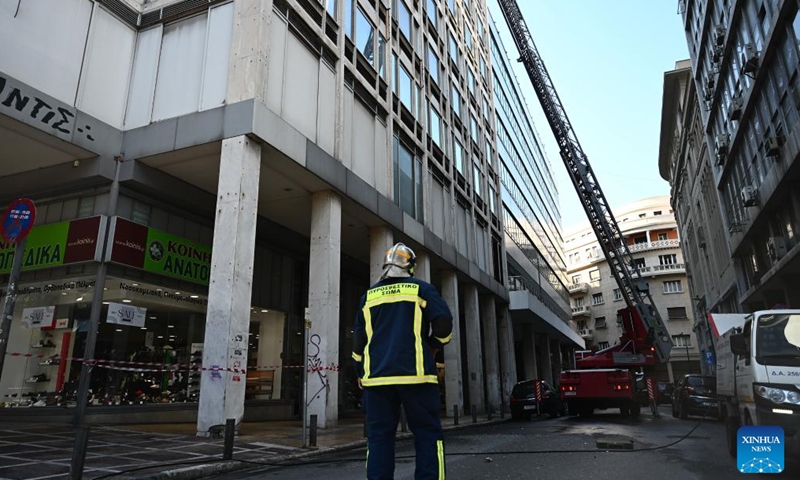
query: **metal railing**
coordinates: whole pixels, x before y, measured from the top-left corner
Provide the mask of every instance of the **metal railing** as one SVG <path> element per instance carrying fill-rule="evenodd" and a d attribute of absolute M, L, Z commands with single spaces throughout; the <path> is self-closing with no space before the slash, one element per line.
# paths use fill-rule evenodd
<path fill-rule="evenodd" d="M 650 242 L 641 243 L 628 246 L 631 253 L 643 251 L 652 249 L 675 248 L 680 248 L 680 241 L 675 239 L 671 239 L 667 240 L 661 240 Z"/>

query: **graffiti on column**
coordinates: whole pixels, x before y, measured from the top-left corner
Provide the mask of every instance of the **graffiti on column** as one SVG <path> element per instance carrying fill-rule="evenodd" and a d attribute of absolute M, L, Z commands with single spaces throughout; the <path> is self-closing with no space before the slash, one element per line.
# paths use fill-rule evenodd
<path fill-rule="evenodd" d="M 318 398 L 323 391 L 327 391 L 330 385 L 330 381 L 321 357 L 322 349 L 320 345 L 321 341 L 321 337 L 317 334 L 313 334 L 309 340 L 309 345 L 307 363 L 307 367 L 309 375 L 316 375 L 320 383 L 319 389 L 307 398 L 307 406 L 310 406 L 312 402 Z"/>

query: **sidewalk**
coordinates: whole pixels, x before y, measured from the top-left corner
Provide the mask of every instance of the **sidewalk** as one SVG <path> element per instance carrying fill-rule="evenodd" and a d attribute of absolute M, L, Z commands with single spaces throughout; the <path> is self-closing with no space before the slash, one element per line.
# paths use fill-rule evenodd
<path fill-rule="evenodd" d="M 340 419 L 337 427 L 318 430 L 316 447 L 302 448 L 302 427 L 299 421 L 253 423 L 244 423 L 234 441 L 233 461 L 222 461 L 223 440 L 195 437 L 195 424 L 129 425 L 116 427 L 92 427 L 83 479 L 111 478 L 144 480 L 167 479 L 193 479 L 219 473 L 254 467 L 252 462 L 269 463 L 283 462 L 308 456 L 363 447 L 365 442 L 362 418 Z M 0 427 L 0 479 L 68 479 L 74 439 L 73 427 L 67 425 L 27 424 L 2 423 Z M 482 415 L 474 425 L 471 417 L 461 417 L 458 426 L 454 426 L 452 418 L 443 418 L 445 431 L 504 421 L 495 416 L 491 421 Z M 411 435 L 398 432 L 398 438 Z"/>

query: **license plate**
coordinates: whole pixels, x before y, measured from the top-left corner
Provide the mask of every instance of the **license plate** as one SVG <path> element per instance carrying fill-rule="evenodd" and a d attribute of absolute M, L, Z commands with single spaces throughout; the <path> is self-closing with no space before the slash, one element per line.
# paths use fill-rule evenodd
<path fill-rule="evenodd" d="M 572 396 L 577 395 L 577 392 L 573 391 L 567 391 L 563 393 L 565 394 L 563 395 L 568 396 Z"/>
<path fill-rule="evenodd" d="M 532 410 L 536 409 L 536 405 L 525 405 L 524 407 L 523 405 L 523 410 Z"/>

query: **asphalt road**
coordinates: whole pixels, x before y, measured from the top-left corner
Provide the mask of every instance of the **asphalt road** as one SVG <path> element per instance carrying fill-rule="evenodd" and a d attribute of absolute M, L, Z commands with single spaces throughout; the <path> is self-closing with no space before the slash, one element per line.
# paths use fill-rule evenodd
<path fill-rule="evenodd" d="M 574 417 L 505 423 L 487 427 L 478 427 L 447 433 L 445 438 L 447 478 L 462 480 L 493 479 L 541 479 L 565 478 L 579 480 L 602 479 L 695 480 L 728 480 L 734 478 L 800 478 L 800 464 L 789 464 L 785 473 L 768 475 L 739 474 L 723 443 L 724 426 L 716 421 L 691 417 L 687 420 L 672 419 L 668 408 L 662 407 L 660 420 L 643 413 L 640 420 L 627 420 L 616 413 L 599 413 L 589 419 Z M 364 453 L 363 449 L 347 453 L 314 458 L 307 463 L 277 468 L 259 468 L 214 478 L 219 480 L 260 479 L 307 480 L 321 478 L 328 480 L 349 480 L 364 478 Z M 413 442 L 398 442 L 395 480 L 413 480 Z M 633 439 L 634 451 L 605 451 L 598 448 L 598 440 L 624 441 Z M 681 441 L 697 424 L 697 430 Z"/>

